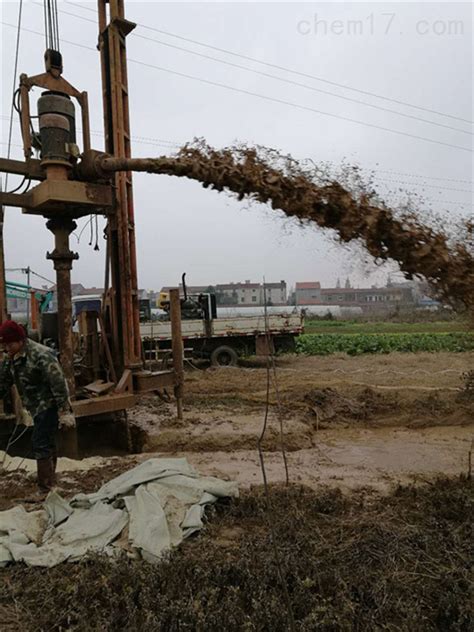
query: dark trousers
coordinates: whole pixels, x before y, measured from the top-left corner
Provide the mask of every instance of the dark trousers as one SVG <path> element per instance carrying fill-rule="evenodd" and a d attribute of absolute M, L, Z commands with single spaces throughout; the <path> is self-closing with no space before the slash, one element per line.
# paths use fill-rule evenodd
<path fill-rule="evenodd" d="M 56 454 L 56 437 L 59 425 L 58 408 L 50 408 L 35 416 L 33 422 L 34 422 L 32 438 L 32 443 L 33 457 L 37 460 L 51 457 Z"/>

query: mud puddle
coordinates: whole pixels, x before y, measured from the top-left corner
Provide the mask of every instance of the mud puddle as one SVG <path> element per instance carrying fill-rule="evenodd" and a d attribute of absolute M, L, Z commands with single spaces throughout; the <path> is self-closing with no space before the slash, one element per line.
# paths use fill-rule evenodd
<path fill-rule="evenodd" d="M 347 491 L 366 486 L 385 492 L 397 484 L 428 480 L 438 476 L 454 476 L 468 473 L 468 454 L 474 434 L 474 427 L 448 427 L 416 430 L 387 428 L 355 430 L 325 430 L 318 433 L 316 446 L 287 453 L 291 482 L 307 485 L 316 489 L 322 484 L 333 485 Z M 203 473 L 237 481 L 243 488 L 262 483 L 262 475 L 256 450 L 238 450 L 231 453 L 221 451 L 205 452 L 189 452 L 180 450 L 180 456 L 186 456 L 191 463 Z M 273 483 L 285 483 L 285 471 L 281 452 L 265 452 L 265 462 L 268 479 Z"/>

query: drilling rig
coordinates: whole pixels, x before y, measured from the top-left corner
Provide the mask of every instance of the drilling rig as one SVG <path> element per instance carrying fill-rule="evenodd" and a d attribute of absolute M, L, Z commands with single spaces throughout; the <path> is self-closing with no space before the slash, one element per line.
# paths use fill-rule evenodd
<path fill-rule="evenodd" d="M 176 396 L 178 417 L 182 417 L 183 357 L 179 289 L 172 290 L 170 294 L 173 341 L 173 370 L 145 371 L 139 325 L 139 305 L 132 177 L 130 167 L 131 152 L 126 47 L 126 36 L 137 26 L 124 17 L 124 0 L 98 0 L 99 49 L 101 64 L 105 143 L 105 152 L 91 148 L 87 92 L 76 89 L 63 75 L 63 61 L 60 53 L 54 2 L 44 0 L 47 47 L 44 58 L 46 72 L 31 76 L 22 73 L 13 100 L 20 117 L 24 157 L 23 161 L 0 158 L 0 171 L 19 175 L 37 184 L 25 193 L 0 192 L 0 205 L 21 208 L 23 213 L 43 216 L 54 237 L 54 249 L 45 256 L 52 261 L 56 273 L 57 319 L 59 358 L 69 386 L 75 417 L 99 420 L 133 406 L 140 394 L 172 387 Z M 79 256 L 70 249 L 70 236 L 76 227 L 76 220 L 85 216 L 98 214 L 106 216 L 106 254 L 104 295 L 100 312 L 82 312 L 79 319 L 79 336 L 74 335 L 72 317 L 71 274 L 73 263 Z M 5 317 L 4 278 L 0 277 L 0 318 Z M 36 109 L 40 132 L 33 130 L 32 113 Z M 32 87 L 43 91 L 34 104 L 31 96 Z M 76 128 L 80 116 L 83 138 L 77 139 Z M 33 149 L 39 150 L 39 158 L 33 158 Z M 80 350 L 80 362 L 75 361 Z"/>

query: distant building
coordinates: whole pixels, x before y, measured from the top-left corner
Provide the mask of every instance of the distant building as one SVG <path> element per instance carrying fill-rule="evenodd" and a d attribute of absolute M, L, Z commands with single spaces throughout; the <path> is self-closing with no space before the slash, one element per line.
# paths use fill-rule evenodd
<path fill-rule="evenodd" d="M 10 314 L 21 313 L 25 313 L 27 310 L 27 302 L 25 299 L 15 298 L 7 298 L 7 312 Z"/>
<path fill-rule="evenodd" d="M 267 302 L 267 304 L 276 306 L 281 305 L 287 305 L 287 286 L 286 281 L 282 280 L 278 283 L 265 283 L 265 291 Z M 264 305 L 263 286 L 262 287 L 261 305 Z"/>
<path fill-rule="evenodd" d="M 412 288 L 402 287 L 390 287 L 388 288 L 336 288 L 322 289 L 320 300 L 321 304 L 345 306 L 359 306 L 365 311 L 384 311 L 403 306 L 414 306 L 415 300 Z"/>
<path fill-rule="evenodd" d="M 396 307 L 416 305 L 418 297 L 413 286 L 409 285 L 392 286 L 383 288 L 356 288 L 350 287 L 350 282 L 348 278 L 343 288 L 340 283 L 334 288 L 321 288 L 320 282 L 297 282 L 295 288 L 296 305 L 320 305 L 348 307 L 360 307 L 365 311 L 386 311 Z"/>
<path fill-rule="evenodd" d="M 228 304 L 248 305 L 262 305 L 262 289 L 260 283 L 251 283 L 249 279 L 244 282 L 242 282 L 223 284 L 218 284 L 215 286 L 216 294 L 222 294 L 234 301 Z"/>
<path fill-rule="evenodd" d="M 258 306 L 264 304 L 264 294 L 266 297 L 267 305 L 285 305 L 287 301 L 287 287 L 286 283 L 283 279 L 278 283 L 265 283 L 265 291 L 262 283 L 252 283 L 249 279 L 244 282 L 222 284 L 215 285 L 216 294 L 222 294 L 233 300 L 233 304 Z"/>
<path fill-rule="evenodd" d="M 321 287 L 320 282 L 314 281 L 308 282 L 296 282 L 295 291 L 296 305 L 306 305 L 321 304 Z"/>
<path fill-rule="evenodd" d="M 208 292 L 215 292 L 218 304 L 223 305 L 260 306 L 264 304 L 264 291 L 263 284 L 259 283 L 252 283 L 249 279 L 244 282 L 233 282 L 224 284 L 193 286 L 187 286 L 187 289 L 190 294 L 196 294 Z M 272 305 L 286 305 L 287 301 L 287 283 L 282 279 L 280 282 L 270 283 L 265 283 L 265 292 L 267 304 Z M 161 289 L 162 292 L 168 292 L 170 287 L 166 286 Z M 182 284 L 179 287 L 182 292 Z"/>

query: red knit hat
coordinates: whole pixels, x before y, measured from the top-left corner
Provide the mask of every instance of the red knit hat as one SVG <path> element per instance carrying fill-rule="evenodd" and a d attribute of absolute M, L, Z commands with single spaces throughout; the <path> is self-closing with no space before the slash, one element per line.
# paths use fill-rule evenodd
<path fill-rule="evenodd" d="M 20 342 L 26 339 L 26 332 L 23 326 L 11 320 L 7 320 L 0 325 L 0 343 L 5 343 Z"/>

